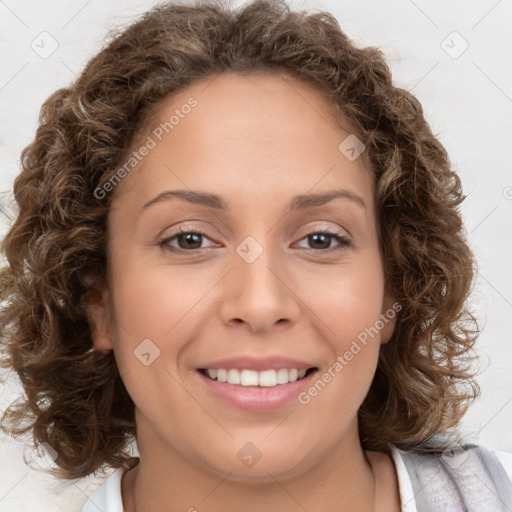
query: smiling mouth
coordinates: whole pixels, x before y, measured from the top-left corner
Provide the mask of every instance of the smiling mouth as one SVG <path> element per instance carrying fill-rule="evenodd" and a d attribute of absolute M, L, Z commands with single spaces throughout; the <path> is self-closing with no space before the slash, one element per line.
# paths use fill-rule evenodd
<path fill-rule="evenodd" d="M 312 367 L 308 369 L 284 368 L 276 370 L 272 369 L 263 371 L 258 371 L 246 369 L 239 370 L 237 369 L 198 369 L 200 373 L 211 380 L 228 384 L 249 387 L 274 387 L 286 384 L 300 380 L 308 376 L 319 369 L 316 367 Z"/>

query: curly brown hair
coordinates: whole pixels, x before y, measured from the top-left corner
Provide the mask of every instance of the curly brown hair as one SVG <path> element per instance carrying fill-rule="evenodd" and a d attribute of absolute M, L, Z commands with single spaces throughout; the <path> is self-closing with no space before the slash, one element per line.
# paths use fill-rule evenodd
<path fill-rule="evenodd" d="M 472 372 L 473 348 L 478 332 L 476 320 L 466 306 L 476 268 L 474 258 L 466 240 L 459 207 L 464 198 L 460 180 L 452 168 L 445 148 L 431 131 L 418 100 L 411 93 L 393 85 L 391 73 L 381 51 L 375 47 L 358 48 L 342 31 L 337 21 L 329 12 L 292 12 L 283 0 L 258 0 L 236 10 L 218 1 L 189 6 L 164 3 L 150 10 L 128 28 L 111 35 L 107 45 L 91 60 L 71 86 L 55 91 L 42 106 L 35 140 L 21 153 L 22 171 L 14 182 L 14 195 L 19 211 L 0 247 L 7 261 L 0 274 L 2 307 L 0 334 L 5 351 L 1 366 L 15 370 L 27 395 L 4 411 L 2 430 L 16 437 L 31 431 L 36 446 L 47 442 L 58 454 L 54 476 L 69 479 L 83 477 L 106 467 L 131 467 L 134 461 L 127 448 L 136 436 L 134 405 L 124 386 L 112 352 L 104 353 L 94 350 L 85 306 L 94 280 L 107 283 L 106 221 L 111 196 L 100 198 L 93 192 L 107 182 L 126 158 L 141 128 L 163 99 L 193 83 L 226 71 L 245 73 L 260 71 L 283 73 L 309 83 L 328 94 L 336 113 L 353 124 L 365 145 L 367 162 L 376 176 L 376 202 L 386 281 L 393 296 L 402 306 L 391 341 L 382 347 L 373 385 L 359 411 L 360 436 L 363 449 L 385 451 L 391 443 L 405 450 L 425 448 L 435 435 L 455 427 L 479 391 Z"/>

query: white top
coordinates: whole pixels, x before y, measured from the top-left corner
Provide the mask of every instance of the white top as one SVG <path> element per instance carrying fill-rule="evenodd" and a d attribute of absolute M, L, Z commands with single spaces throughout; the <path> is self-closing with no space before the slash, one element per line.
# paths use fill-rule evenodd
<path fill-rule="evenodd" d="M 119 468 L 112 473 L 103 484 L 96 489 L 82 509 L 82 512 L 98 512 L 99 509 L 103 512 L 123 512 L 121 489 L 121 481 L 124 470 L 123 468 Z M 401 512 L 417 512 L 415 499 L 411 481 L 408 472 L 401 455 L 395 447 L 391 447 L 391 453 L 395 466 L 398 479 L 399 489 L 401 501 Z M 492 452 L 496 455 L 503 466 L 510 480 L 512 481 L 512 453 L 501 451 Z"/>

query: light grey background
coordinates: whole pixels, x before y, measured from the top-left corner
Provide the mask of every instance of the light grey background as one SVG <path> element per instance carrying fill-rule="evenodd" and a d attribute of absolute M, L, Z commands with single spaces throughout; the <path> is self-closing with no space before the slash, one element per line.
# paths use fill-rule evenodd
<path fill-rule="evenodd" d="M 441 138 L 462 178 L 467 198 L 462 208 L 470 241 L 478 259 L 479 273 L 472 301 L 483 328 L 478 347 L 481 357 L 481 398 L 464 418 L 463 427 L 469 439 L 491 448 L 512 451 L 512 238 L 511 234 L 512 216 L 512 72 L 510 61 L 512 50 L 512 4 L 510 0 L 435 1 L 391 0 L 384 3 L 377 0 L 294 1 L 291 7 L 326 10 L 333 13 L 349 36 L 358 44 L 378 46 L 385 52 L 398 85 L 411 90 L 419 98 L 434 131 Z M 126 23 L 157 2 L 126 0 L 49 0 L 42 2 L 23 0 L 0 0 L 0 44 L 2 59 L 0 79 L 0 108 L 2 121 L 0 129 L 0 191 L 9 190 L 19 169 L 19 152 L 33 139 L 40 105 L 56 89 L 69 83 L 93 54 L 99 50 L 107 30 Z M 0 436 L 0 512 L 23 511 L 79 511 L 100 479 L 89 478 L 79 482 L 61 483 L 42 473 L 31 470 L 22 462 L 23 445 Z M 0 412 L 20 390 L 12 375 L 4 386 L 0 381 Z M 5 219 L 0 215 L 0 228 L 5 232 Z M 4 207 L 9 207 L 9 201 L 4 198 Z"/>

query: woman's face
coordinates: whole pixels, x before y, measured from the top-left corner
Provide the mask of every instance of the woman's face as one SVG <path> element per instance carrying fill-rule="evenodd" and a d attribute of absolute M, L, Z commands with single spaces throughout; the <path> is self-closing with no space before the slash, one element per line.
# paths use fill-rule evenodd
<path fill-rule="evenodd" d="M 133 148 L 137 164 L 114 189 L 108 224 L 111 274 L 102 299 L 112 302 L 114 322 L 108 326 L 106 308 L 97 307 L 91 315 L 96 350 L 113 348 L 121 376 L 136 406 L 137 436 L 141 457 L 169 460 L 177 457 L 232 479 L 261 481 L 307 471 L 320 461 L 357 446 L 357 411 L 371 386 L 380 347 L 393 333 L 392 299 L 386 295 L 374 204 L 374 177 L 365 165 L 354 135 L 336 125 L 330 104 L 318 91 L 287 76 L 260 72 L 245 76 L 226 73 L 187 88 L 161 104 L 157 118 Z M 320 198 L 339 190 L 329 201 Z"/>

